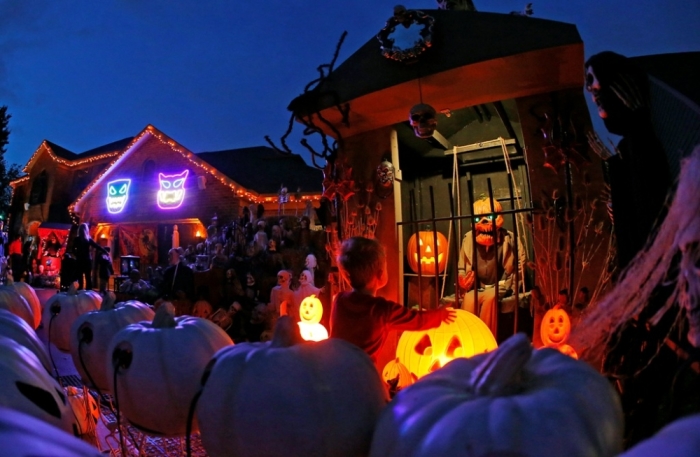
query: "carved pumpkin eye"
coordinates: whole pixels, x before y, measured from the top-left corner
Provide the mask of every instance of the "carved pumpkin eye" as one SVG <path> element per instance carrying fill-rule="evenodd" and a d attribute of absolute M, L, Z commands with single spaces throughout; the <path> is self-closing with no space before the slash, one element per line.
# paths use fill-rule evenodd
<path fill-rule="evenodd" d="M 424 356 L 430 356 L 432 353 L 432 342 L 429 335 L 425 334 L 419 341 L 414 348 L 415 352 L 419 355 Z"/>
<path fill-rule="evenodd" d="M 451 338 L 449 343 L 445 352 L 446 356 L 452 358 L 461 357 L 463 352 L 462 344 L 460 338 L 456 335 Z"/>
<path fill-rule="evenodd" d="M 58 405 L 52 395 L 47 391 L 43 389 L 20 381 L 16 381 L 16 386 L 20 393 L 36 406 L 50 415 L 59 419 L 61 418 L 61 412 Z M 58 395 L 65 401 L 63 394 L 57 391 Z"/>

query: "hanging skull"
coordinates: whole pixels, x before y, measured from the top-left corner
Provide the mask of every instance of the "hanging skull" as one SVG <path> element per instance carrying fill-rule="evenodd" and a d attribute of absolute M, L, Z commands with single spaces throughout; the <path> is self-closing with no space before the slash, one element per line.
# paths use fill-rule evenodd
<path fill-rule="evenodd" d="M 384 159 L 377 168 L 376 172 L 379 186 L 383 188 L 388 188 L 392 187 L 394 180 L 394 172 L 395 170 L 393 165 L 388 159 Z"/>
<path fill-rule="evenodd" d="M 416 136 L 424 139 L 431 138 L 437 126 L 436 111 L 432 106 L 422 103 L 416 105 L 411 108 L 409 118 L 410 124 L 413 129 Z"/>
<path fill-rule="evenodd" d="M 437 0 L 438 9 L 445 10 L 477 11 L 472 0 Z"/>

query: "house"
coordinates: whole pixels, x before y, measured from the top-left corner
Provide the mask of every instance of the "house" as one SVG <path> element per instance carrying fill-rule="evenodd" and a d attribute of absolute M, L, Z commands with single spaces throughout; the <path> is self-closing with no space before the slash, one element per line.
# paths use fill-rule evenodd
<path fill-rule="evenodd" d="M 48 141 L 43 142 L 24 168 L 25 175 L 11 183 L 14 189 L 11 222 L 13 230 L 31 234 L 44 222 L 75 223 L 88 222 L 94 238 L 113 245 L 113 255 L 140 255 L 144 264 L 157 264 L 171 246 L 174 229 L 178 229 L 180 244 L 194 243 L 206 236 L 205 230 L 215 214 L 221 224 L 238 220 L 243 206 L 262 205 L 267 213 L 295 214 L 304 209 L 307 201 L 316 202 L 321 198 L 321 171 L 308 166 L 299 156 L 281 154 L 267 147 L 257 147 L 195 154 L 150 124 L 133 138 L 127 138 L 77 155 Z M 283 185 L 291 189 L 284 205 L 279 203 L 279 189 Z"/>

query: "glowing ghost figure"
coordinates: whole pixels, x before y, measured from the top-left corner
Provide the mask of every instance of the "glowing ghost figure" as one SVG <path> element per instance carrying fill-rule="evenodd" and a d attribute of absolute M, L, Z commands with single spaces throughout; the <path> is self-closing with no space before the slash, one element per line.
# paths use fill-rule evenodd
<path fill-rule="evenodd" d="M 157 195 L 158 206 L 162 209 L 174 209 L 180 207 L 184 200 L 185 192 L 185 182 L 190 170 L 184 170 L 183 172 L 173 175 L 165 175 L 159 172 L 159 180 L 160 188 Z"/>
<path fill-rule="evenodd" d="M 120 179 L 108 183 L 108 195 L 106 201 L 109 213 L 116 214 L 121 212 L 125 207 L 128 197 L 128 192 L 131 181 L 130 179 Z"/>

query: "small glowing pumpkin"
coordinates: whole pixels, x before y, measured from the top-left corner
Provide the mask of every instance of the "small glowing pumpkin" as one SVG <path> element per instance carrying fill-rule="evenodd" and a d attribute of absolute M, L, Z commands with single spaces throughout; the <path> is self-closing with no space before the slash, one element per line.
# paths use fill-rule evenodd
<path fill-rule="evenodd" d="M 196 317 L 207 318 L 213 313 L 213 309 L 211 304 L 207 300 L 200 299 L 194 303 L 192 311 L 192 316 Z"/>
<path fill-rule="evenodd" d="M 406 367 L 405 365 L 401 363 L 398 357 L 396 359 L 389 362 L 385 365 L 382 371 L 382 378 L 386 384 L 398 381 L 396 387 L 399 390 L 404 388 L 414 383 L 416 379 L 414 377 Z"/>
<path fill-rule="evenodd" d="M 570 318 L 564 309 L 558 308 L 553 308 L 546 312 L 542 320 L 540 331 L 541 339 L 545 346 L 557 346 L 566 342 L 570 334 L 571 328 Z"/>
<path fill-rule="evenodd" d="M 464 310 L 456 309 L 456 318 L 454 322 L 448 323 L 443 322 L 439 327 L 423 331 L 405 331 L 399 340 L 396 355 L 414 377 L 420 378 L 440 368 L 455 358 L 467 358 L 497 349 L 496 340 L 489 329 L 483 321 L 473 314 Z"/>
<path fill-rule="evenodd" d="M 303 299 L 299 308 L 299 313 L 301 321 L 298 324 L 302 338 L 306 341 L 320 341 L 328 338 L 328 333 L 326 328 L 320 323 L 323 313 L 323 307 L 321 301 L 313 294 Z"/>
<path fill-rule="evenodd" d="M 447 241 L 443 233 L 437 232 L 437 242 L 435 239 L 433 230 L 427 231 L 420 231 L 409 238 L 407 249 L 407 255 L 409 267 L 418 274 L 420 265 L 420 274 L 432 276 L 443 272 L 446 266 L 447 258 Z"/>
<path fill-rule="evenodd" d="M 574 359 L 578 360 L 578 355 L 574 348 L 568 344 L 560 344 L 560 345 L 553 347 L 563 354 L 567 355 L 573 358 Z"/>

